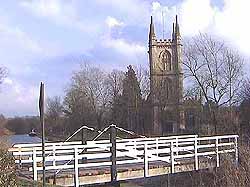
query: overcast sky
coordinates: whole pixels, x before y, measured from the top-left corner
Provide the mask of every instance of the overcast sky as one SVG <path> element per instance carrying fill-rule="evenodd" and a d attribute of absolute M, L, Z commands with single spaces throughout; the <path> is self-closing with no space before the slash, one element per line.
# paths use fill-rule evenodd
<path fill-rule="evenodd" d="M 179 16 L 180 28 L 183 38 L 191 37 L 201 32 L 207 32 L 217 36 L 239 51 L 248 62 L 250 55 L 249 45 L 250 41 L 250 26 L 249 22 L 250 14 L 250 0 L 165 0 L 159 1 L 141 0 L 20 0 L 9 0 L 0 2 L 0 66 L 6 66 L 9 72 L 8 76 L 0 87 L 0 113 L 7 116 L 30 115 L 38 115 L 38 109 L 37 104 L 40 80 L 45 82 L 47 96 L 63 95 L 64 89 L 70 81 L 71 72 L 79 68 L 79 62 L 87 61 L 108 70 L 115 68 L 124 69 L 129 64 L 141 64 L 146 66 L 148 64 L 147 51 L 148 28 L 151 14 L 153 15 L 158 38 L 162 38 L 162 12 L 164 12 L 164 28 L 166 38 L 170 37 L 170 33 L 175 14 Z"/>

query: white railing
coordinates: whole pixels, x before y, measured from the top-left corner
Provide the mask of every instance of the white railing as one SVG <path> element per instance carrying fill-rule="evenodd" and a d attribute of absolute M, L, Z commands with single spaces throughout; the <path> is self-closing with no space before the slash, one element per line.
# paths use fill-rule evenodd
<path fill-rule="evenodd" d="M 236 162 L 238 162 L 238 154 L 237 135 L 218 136 L 206 137 L 199 137 L 196 135 L 184 135 L 182 136 L 157 137 L 153 138 L 144 138 L 124 139 L 116 140 L 116 166 L 121 166 L 134 167 L 130 164 L 136 164 L 143 165 L 144 171 L 144 175 L 140 177 L 147 177 L 151 176 L 149 172 L 149 164 L 160 161 L 161 163 L 169 165 L 171 173 L 175 173 L 176 164 L 184 164 L 187 159 L 193 159 L 195 171 L 199 169 L 199 160 L 202 158 L 211 159 L 215 159 L 217 168 L 220 164 L 220 155 L 226 153 L 233 154 Z M 97 169 L 103 167 L 110 167 L 112 163 L 110 159 L 111 155 L 110 149 L 112 145 L 109 140 L 97 140 L 95 141 L 87 141 L 87 145 L 81 145 L 81 142 L 67 142 L 63 143 L 59 142 L 45 144 L 46 166 L 46 171 L 51 171 L 72 169 L 74 171 L 75 179 L 75 186 L 79 186 L 79 172 L 82 168 L 89 169 Z M 33 171 L 33 179 L 38 181 L 38 173 L 43 169 L 40 163 L 42 162 L 42 151 L 41 144 L 18 144 L 9 149 L 16 158 L 15 162 L 20 165 L 27 165 L 30 171 Z M 116 180 L 124 180 L 124 178 L 119 178 Z M 80 163 L 79 160 L 83 160 Z"/>

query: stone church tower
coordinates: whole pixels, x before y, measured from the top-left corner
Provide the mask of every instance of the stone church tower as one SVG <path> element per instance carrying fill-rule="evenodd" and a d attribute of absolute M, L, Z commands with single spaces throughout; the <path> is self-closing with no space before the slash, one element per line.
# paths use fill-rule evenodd
<path fill-rule="evenodd" d="M 183 83 L 182 60 L 182 48 L 181 39 L 178 22 L 176 15 L 176 20 L 173 24 L 172 39 L 157 39 L 154 28 L 153 19 L 151 15 L 151 19 L 149 35 L 149 49 L 150 75 L 150 90 L 151 116 L 153 127 L 154 134 L 157 135 L 172 133 L 176 133 L 180 131 L 185 128 L 184 121 L 184 115 L 182 103 L 183 103 Z"/>

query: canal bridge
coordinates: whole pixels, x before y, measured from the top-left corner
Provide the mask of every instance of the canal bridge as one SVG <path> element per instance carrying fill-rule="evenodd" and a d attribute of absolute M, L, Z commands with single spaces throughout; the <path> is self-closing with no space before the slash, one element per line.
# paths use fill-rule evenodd
<path fill-rule="evenodd" d="M 117 131 L 122 131 L 133 135 L 133 132 L 123 129 L 114 125 L 110 125 L 102 131 L 101 130 L 96 138 L 91 141 L 79 141 L 49 142 L 45 143 L 45 161 L 46 179 L 48 183 L 55 183 L 62 186 L 82 186 L 92 184 L 96 184 L 109 183 L 117 185 L 119 182 L 134 179 L 146 178 L 163 175 L 215 167 L 219 167 L 222 155 L 227 155 L 233 159 L 238 164 L 238 135 L 229 135 L 200 137 L 197 135 L 182 135 L 158 137 L 152 137 L 126 138 L 122 139 L 117 137 Z M 40 181 L 42 178 L 42 146 L 40 142 L 36 144 L 17 144 L 8 150 L 14 154 L 15 162 L 18 166 L 21 173 L 27 176 L 31 176 L 34 181 Z M 109 139 L 98 140 L 105 133 L 109 133 Z M 93 129 L 83 125 L 75 134 L 84 129 Z"/>

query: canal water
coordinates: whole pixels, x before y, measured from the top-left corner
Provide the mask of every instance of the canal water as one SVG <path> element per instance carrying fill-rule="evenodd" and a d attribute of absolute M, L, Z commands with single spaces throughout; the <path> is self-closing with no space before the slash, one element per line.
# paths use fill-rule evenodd
<path fill-rule="evenodd" d="M 12 146 L 16 144 L 23 143 L 41 143 L 41 138 L 40 138 L 36 136 L 32 136 L 34 137 L 27 135 L 29 134 L 23 134 L 21 135 L 8 135 L 0 136 L 0 141 L 4 143 L 6 143 Z"/>

